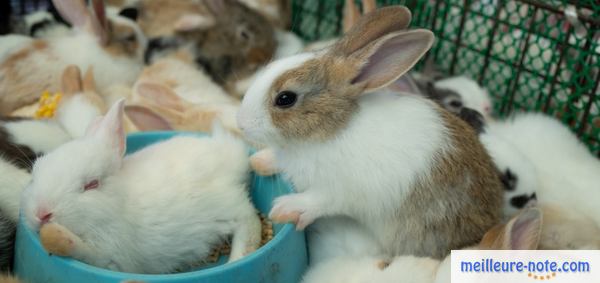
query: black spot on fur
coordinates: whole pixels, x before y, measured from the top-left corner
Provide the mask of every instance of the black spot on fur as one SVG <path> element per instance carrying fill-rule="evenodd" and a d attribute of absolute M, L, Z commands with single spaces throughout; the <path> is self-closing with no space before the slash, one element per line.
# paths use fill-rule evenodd
<path fill-rule="evenodd" d="M 463 107 L 458 115 L 461 119 L 471 126 L 476 132 L 478 134 L 480 134 L 484 132 L 484 128 L 485 124 L 483 116 L 477 111 L 466 107 Z"/>
<path fill-rule="evenodd" d="M 536 198 L 535 193 L 530 196 L 529 196 L 525 194 L 517 196 L 514 197 L 510 199 L 510 204 L 514 207 L 520 209 L 526 206 L 529 201 Z"/>
<path fill-rule="evenodd" d="M 18 167 L 26 170 L 31 171 L 33 162 L 37 159 L 37 155 L 32 149 L 27 146 L 17 144 L 13 142 L 12 138 L 8 132 L 0 125 L 0 156 Z M 3 118 L 0 120 L 7 121 L 13 121 L 19 119 L 9 118 Z"/>
<path fill-rule="evenodd" d="M 506 191 L 513 191 L 516 189 L 517 181 L 518 183 L 518 178 L 510 169 L 506 169 L 506 170 L 503 175 L 502 173 L 501 180 L 502 182 Z"/>
<path fill-rule="evenodd" d="M 10 221 L 0 210 L 0 273 L 9 272 L 12 270 L 13 264 L 14 249 L 15 239 L 15 224 Z"/>
<path fill-rule="evenodd" d="M 29 35 L 31 36 L 35 36 L 36 32 L 40 30 L 42 30 L 53 24 L 53 22 L 47 19 L 40 22 L 38 22 L 32 25 L 31 29 L 30 27 Z"/>
<path fill-rule="evenodd" d="M 119 12 L 119 15 L 132 20 L 132 21 L 136 21 L 138 17 L 138 9 L 133 7 L 129 7 L 125 8 Z"/>

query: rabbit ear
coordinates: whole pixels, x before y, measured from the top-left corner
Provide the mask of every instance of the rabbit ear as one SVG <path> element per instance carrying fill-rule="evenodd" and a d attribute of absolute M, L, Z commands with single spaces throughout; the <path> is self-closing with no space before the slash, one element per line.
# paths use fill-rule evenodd
<path fill-rule="evenodd" d="M 108 40 L 108 37 L 105 26 L 100 22 L 97 16 L 103 17 L 104 21 L 104 25 L 106 24 L 105 18 L 105 14 L 101 14 L 104 12 L 96 11 L 96 13 L 101 13 L 100 15 L 94 16 L 89 12 L 84 0 L 52 0 L 53 3 L 60 15 L 75 27 L 90 32 L 99 39 L 101 44 L 106 44 Z M 101 4 L 104 7 L 102 0 L 95 0 L 93 4 L 96 6 Z M 102 3 L 95 3 L 99 1 Z"/>
<path fill-rule="evenodd" d="M 175 30 L 181 32 L 185 31 L 200 30 L 209 28 L 215 25 L 215 20 L 212 16 L 202 15 L 198 13 L 192 14 L 185 14 L 180 17 L 176 22 L 174 26 Z"/>
<path fill-rule="evenodd" d="M 405 29 L 411 21 L 411 13 L 406 7 L 400 6 L 391 6 L 376 10 L 361 17 L 343 37 L 335 44 L 331 50 L 333 54 L 345 56 L 349 56 L 382 36 Z"/>
<path fill-rule="evenodd" d="M 349 56 L 357 58 L 360 63 L 358 67 L 358 74 L 352 81 L 353 84 L 364 84 L 364 92 L 372 91 L 386 86 L 397 80 L 415 65 L 420 58 L 428 51 L 434 40 L 434 36 L 431 31 L 422 29 L 414 30 L 389 34 L 377 40 L 373 43 Z"/>
<path fill-rule="evenodd" d="M 90 14 L 85 4 L 85 0 L 52 0 L 53 4 L 59 13 L 65 20 L 71 24 L 76 27 L 84 27 L 87 23 L 90 17 Z"/>
<path fill-rule="evenodd" d="M 421 94 L 421 90 L 418 85 L 418 83 L 414 80 L 410 74 L 405 74 L 391 84 L 390 84 L 389 88 L 394 91 L 406 93 Z"/>
<path fill-rule="evenodd" d="M 142 106 L 125 106 L 125 114 L 137 128 L 138 130 L 143 131 L 169 131 L 173 129 L 169 123 L 159 115 L 150 109 Z"/>
<path fill-rule="evenodd" d="M 123 117 L 125 100 L 120 98 L 109 110 L 105 116 L 91 123 L 87 131 L 86 136 L 100 137 L 108 140 L 119 156 L 123 156 L 125 152 L 125 134 L 123 126 Z"/>
<path fill-rule="evenodd" d="M 152 104 L 162 108 L 166 108 L 180 112 L 185 112 L 184 101 L 171 89 L 167 87 L 160 84 L 148 82 L 143 82 L 138 85 L 136 89 L 137 92 L 140 97 L 144 98 L 144 100 Z"/>
<path fill-rule="evenodd" d="M 83 91 L 86 92 L 90 92 L 95 93 L 96 91 L 96 85 L 94 75 L 93 67 L 91 65 L 87 70 L 83 78 L 82 87 Z"/>
<path fill-rule="evenodd" d="M 106 12 L 105 7 L 104 0 L 92 0 L 92 5 L 95 17 L 100 25 L 104 30 L 107 30 L 108 24 L 106 16 Z"/>
<path fill-rule="evenodd" d="M 532 250 L 537 249 L 541 236 L 542 214 L 541 210 L 537 208 L 531 208 L 525 210 L 514 218 L 510 220 L 506 227 L 504 243 L 511 249 L 518 250 Z"/>
<path fill-rule="evenodd" d="M 61 85 L 62 91 L 65 96 L 71 96 L 77 93 L 79 93 L 83 90 L 81 78 L 81 73 L 79 67 L 75 65 L 68 65 L 64 70 L 62 76 Z"/>

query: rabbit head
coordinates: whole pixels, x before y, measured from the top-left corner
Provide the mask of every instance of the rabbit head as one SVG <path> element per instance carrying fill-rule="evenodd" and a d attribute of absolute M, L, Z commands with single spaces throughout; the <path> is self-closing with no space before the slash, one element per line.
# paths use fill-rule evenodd
<path fill-rule="evenodd" d="M 204 5 L 202 9 L 192 9 L 176 14 L 171 20 L 175 22 L 174 31 L 157 37 L 153 37 L 145 56 L 147 62 L 152 62 L 156 54 L 160 52 L 160 56 L 170 55 L 183 49 L 191 55 L 198 66 L 204 68 L 217 83 L 224 84 L 229 83 L 237 77 L 247 77 L 270 60 L 275 52 L 276 46 L 274 29 L 264 17 L 242 4 L 234 0 L 208 0 L 194 5 Z M 142 16 L 146 14 L 142 11 Z"/>
<path fill-rule="evenodd" d="M 71 141 L 38 159 L 32 170 L 32 180 L 25 190 L 23 197 L 23 209 L 27 223 L 33 229 L 37 230 L 44 224 L 51 222 L 63 225 L 79 235 L 88 235 L 99 228 L 93 225 L 113 223 L 119 212 L 119 199 L 118 192 L 110 192 L 103 190 L 111 181 L 112 176 L 121 168 L 122 160 L 125 150 L 125 139 L 122 124 L 124 101 L 118 101 L 108 112 L 105 116 L 96 120 L 89 128 L 85 136 Z"/>
<path fill-rule="evenodd" d="M 257 77 L 246 93 L 238 117 L 238 123 L 247 138 L 255 142 L 270 145 L 281 145 L 294 141 L 322 141 L 332 137 L 347 125 L 352 117 L 358 110 L 358 100 L 364 96 L 386 87 L 394 82 L 413 66 L 430 47 L 433 42 L 433 34 L 425 29 L 405 30 L 411 19 L 410 11 L 404 7 L 393 6 L 380 9 L 362 17 L 356 25 L 329 50 L 319 53 L 305 53 L 282 59 L 269 64 Z"/>
<path fill-rule="evenodd" d="M 136 23 L 127 17 L 112 13 L 107 14 L 103 0 L 91 0 L 93 12 L 89 10 L 84 1 L 80 0 L 53 0 L 53 3 L 63 18 L 69 22 L 76 29 L 87 33 L 95 37 L 99 43 L 108 52 L 117 56 L 124 56 L 142 59 L 147 43 L 146 39 Z"/>

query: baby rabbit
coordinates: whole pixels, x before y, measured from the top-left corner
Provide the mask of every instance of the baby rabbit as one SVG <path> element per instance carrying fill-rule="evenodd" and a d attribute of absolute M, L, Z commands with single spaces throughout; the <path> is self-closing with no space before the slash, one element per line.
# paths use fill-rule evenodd
<path fill-rule="evenodd" d="M 361 257 L 341 256 L 318 264 L 311 268 L 303 278 L 303 283 L 370 282 L 382 283 L 397 282 L 401 278 L 401 282 L 410 283 L 433 283 L 450 282 L 450 255 L 442 261 L 426 257 L 404 256 L 395 257 L 390 260 L 380 256 L 365 256 Z M 466 249 L 492 249 L 496 250 L 519 249 L 536 249 L 540 240 L 542 223 L 542 212 L 536 208 L 531 208 L 524 211 L 503 224 L 499 224 L 486 232 L 478 244 Z"/>
<path fill-rule="evenodd" d="M 524 113 L 513 116 L 505 121 L 490 123 L 489 127 L 497 135 L 514 145 L 535 167 L 539 184 L 536 195 L 540 204 L 550 203 L 559 205 L 566 209 L 573 210 L 595 220 L 600 226 L 600 211 L 597 205 L 600 201 L 600 161 L 590 153 L 589 149 L 574 135 L 568 127 L 555 118 L 539 113 Z"/>
<path fill-rule="evenodd" d="M 247 149 L 243 143 L 222 131 L 214 131 L 213 138 L 178 137 L 153 145 L 124 158 L 125 138 L 122 123 L 124 100 L 114 104 L 104 117 L 91 126 L 84 137 L 73 140 L 39 159 L 34 166 L 31 182 L 24 193 L 23 208 L 27 223 L 34 230 L 39 230 L 42 244 L 50 253 L 74 258 L 102 268 L 137 273 L 166 273 L 191 267 L 206 258 L 213 247 L 233 234 L 230 262 L 236 260 L 258 247 L 261 235 L 261 223 L 250 201 L 245 183 L 248 172 Z"/>
<path fill-rule="evenodd" d="M 66 36 L 35 40 L 31 40 L 24 46 L 14 51 L 0 63 L 0 114 L 5 115 L 20 107 L 31 104 L 46 90 L 54 92 L 58 90 L 58 82 L 63 69 L 69 64 L 73 64 L 85 69 L 93 64 L 96 73 L 99 91 L 102 95 L 108 86 L 117 83 L 133 83 L 142 67 L 142 58 L 146 44 L 146 40 L 135 23 L 129 19 L 115 15 L 106 16 L 102 0 L 96 0 L 92 1 L 94 13 L 90 12 L 82 0 L 53 0 L 54 4 L 62 15 L 66 19 L 74 26 L 73 34 Z"/>
<path fill-rule="evenodd" d="M 410 254 L 443 258 L 450 250 L 475 243 L 486 230 L 501 220 L 502 186 L 490 158 L 470 127 L 426 98 L 413 95 L 398 95 L 383 89 L 408 71 L 430 47 L 433 41 L 433 34 L 426 30 L 405 30 L 410 21 L 410 12 L 405 7 L 395 6 L 380 9 L 364 16 L 342 39 L 326 52 L 301 54 L 273 62 L 259 75 L 244 97 L 238 116 L 238 124 L 248 140 L 270 146 L 276 151 L 277 164 L 295 186 L 298 193 L 277 198 L 269 217 L 278 222 L 294 222 L 300 230 L 320 217 L 342 215 L 351 217 L 370 230 L 391 255 Z"/>
<path fill-rule="evenodd" d="M 166 7 L 171 7 L 171 1 L 161 0 L 145 0 L 140 3 L 140 24 L 146 31 L 160 28 L 148 28 L 160 25 L 161 33 L 154 32 L 145 56 L 147 63 L 153 62 L 157 55 L 162 56 L 169 55 L 174 52 L 184 50 L 192 55 L 196 65 L 204 69 L 214 81 L 231 89 L 235 89 L 235 82 L 240 78 L 245 78 L 252 75 L 259 67 L 267 63 L 272 58 L 276 48 L 275 33 L 271 24 L 261 15 L 235 0 L 210 0 L 199 2 L 188 0 L 182 0 L 176 5 L 164 11 Z"/>

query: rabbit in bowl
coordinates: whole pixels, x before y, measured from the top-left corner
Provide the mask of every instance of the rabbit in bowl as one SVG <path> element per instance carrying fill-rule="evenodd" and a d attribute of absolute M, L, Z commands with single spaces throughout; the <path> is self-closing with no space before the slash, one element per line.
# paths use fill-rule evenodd
<path fill-rule="evenodd" d="M 237 260 L 258 247 L 261 235 L 261 224 L 255 209 L 250 202 L 245 182 L 248 175 L 247 150 L 243 142 L 230 136 L 224 131 L 213 131 L 213 138 L 177 137 L 148 147 L 124 158 L 125 138 L 122 123 L 124 101 L 121 100 L 111 107 L 107 114 L 90 126 L 85 136 L 74 140 L 37 160 L 32 172 L 32 181 L 23 194 L 23 210 L 26 222 L 34 231 L 39 231 L 41 243 L 50 253 L 70 257 L 102 268 L 135 273 L 165 273 L 189 269 L 203 260 L 209 255 L 213 247 L 233 234 L 230 261 Z"/>

